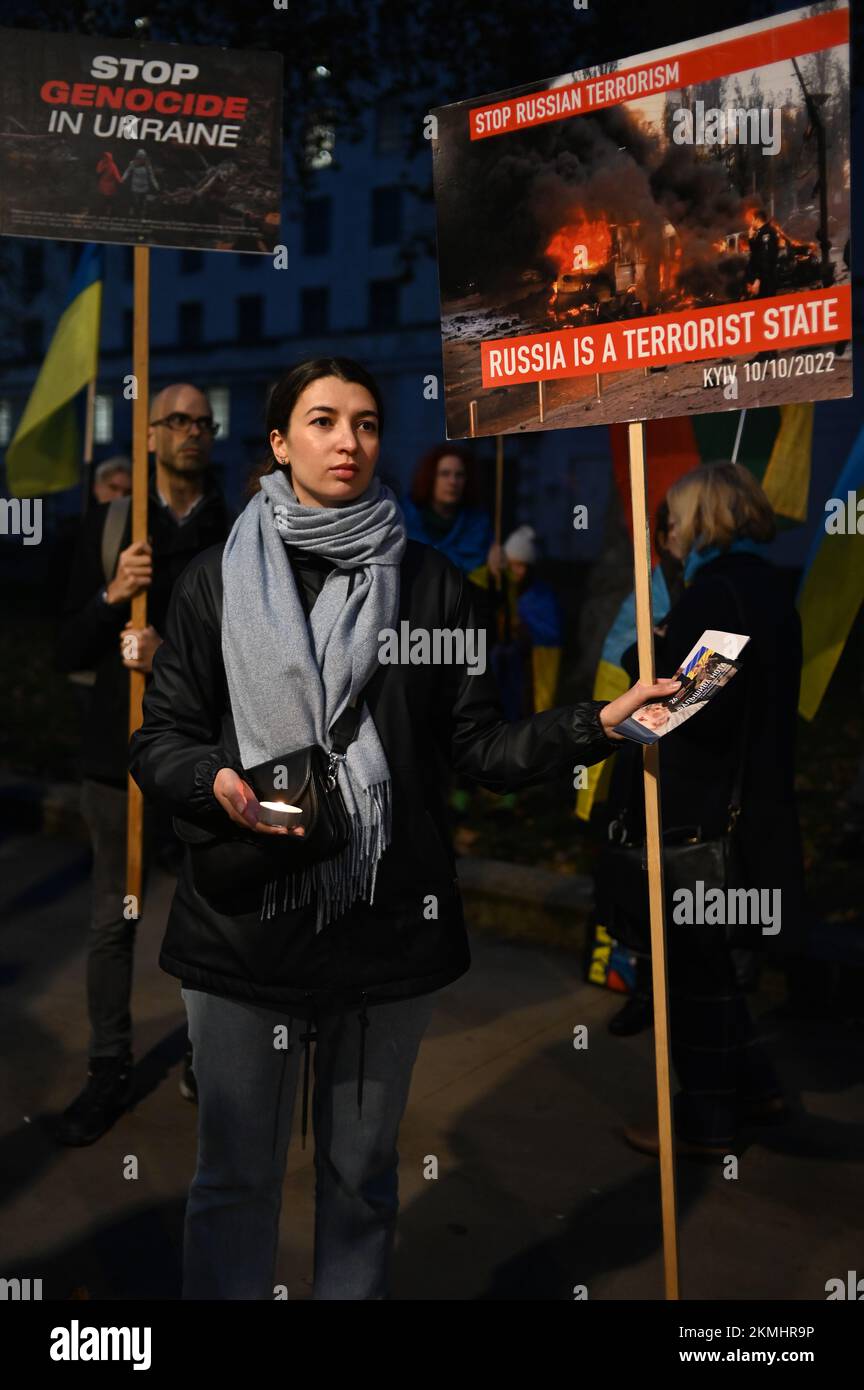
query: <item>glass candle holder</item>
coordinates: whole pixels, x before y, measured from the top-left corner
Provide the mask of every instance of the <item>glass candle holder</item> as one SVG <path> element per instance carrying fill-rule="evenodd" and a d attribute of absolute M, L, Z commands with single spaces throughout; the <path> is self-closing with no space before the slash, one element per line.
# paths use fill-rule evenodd
<path fill-rule="evenodd" d="M 285 802 L 264 800 L 259 802 L 261 810 L 261 821 L 267 825 L 288 827 L 299 824 L 297 817 L 303 816 L 302 809 Z"/>

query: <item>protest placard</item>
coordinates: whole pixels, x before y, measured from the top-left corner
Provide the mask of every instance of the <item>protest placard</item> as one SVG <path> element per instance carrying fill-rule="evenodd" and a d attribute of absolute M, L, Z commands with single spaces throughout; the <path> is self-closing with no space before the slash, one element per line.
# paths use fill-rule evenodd
<path fill-rule="evenodd" d="M 0 234 L 223 250 L 270 251 L 278 240 L 281 192 L 282 62 L 279 54 L 128 41 L 79 34 L 0 30 L 3 59 L 0 75 Z"/>
<path fill-rule="evenodd" d="M 852 394 L 851 327 L 848 8 L 814 6 L 618 62 L 602 74 L 570 73 L 530 86 L 437 108 L 433 144 L 447 425 L 449 437 L 590 425 L 841 397 Z"/>

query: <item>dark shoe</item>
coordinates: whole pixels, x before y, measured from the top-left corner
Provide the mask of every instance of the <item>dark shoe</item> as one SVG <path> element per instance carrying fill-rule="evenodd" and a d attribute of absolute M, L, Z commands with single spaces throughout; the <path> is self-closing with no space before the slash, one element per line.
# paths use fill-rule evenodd
<path fill-rule="evenodd" d="M 656 1123 L 650 1124 L 626 1126 L 622 1131 L 623 1137 L 630 1146 L 638 1151 L 658 1157 L 660 1149 L 658 1127 Z M 675 1141 L 676 1152 L 681 1155 L 694 1158 L 716 1158 L 730 1152 L 731 1144 L 710 1145 L 682 1139 L 676 1136 Z"/>
<path fill-rule="evenodd" d="M 192 1103 L 198 1103 L 198 1092 L 197 1083 L 192 1066 L 193 1058 L 193 1052 L 190 1047 L 185 1054 L 182 1076 L 179 1085 L 179 1089 L 182 1096 Z"/>
<path fill-rule="evenodd" d="M 79 1146 L 91 1144 L 102 1136 L 128 1107 L 134 1091 L 133 1061 L 131 1055 L 123 1057 L 90 1058 L 86 1086 L 59 1118 L 55 1132 L 56 1141 L 66 1145 Z"/>
<path fill-rule="evenodd" d="M 607 1026 L 609 1032 L 617 1036 L 623 1036 L 634 1035 L 653 1024 L 653 1001 L 648 997 L 637 995 L 632 995 L 620 1010 L 609 1021 Z"/>
<path fill-rule="evenodd" d="M 791 1111 L 783 1097 L 774 1097 L 764 1100 L 742 1102 L 740 1110 L 740 1123 L 755 1125 L 776 1125 L 785 1123 L 790 1117 Z"/>

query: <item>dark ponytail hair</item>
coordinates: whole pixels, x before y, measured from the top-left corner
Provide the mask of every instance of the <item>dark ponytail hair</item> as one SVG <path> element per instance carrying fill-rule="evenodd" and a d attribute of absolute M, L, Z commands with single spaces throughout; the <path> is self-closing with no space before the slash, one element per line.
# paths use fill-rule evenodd
<path fill-rule="evenodd" d="M 247 498 L 251 498 L 260 488 L 260 478 L 281 468 L 290 477 L 290 465 L 280 465 L 270 449 L 269 438 L 272 430 L 285 431 L 298 398 L 308 385 L 321 378 L 330 377 L 365 387 L 373 398 L 378 414 L 379 437 L 384 431 L 384 403 L 378 383 L 369 371 L 355 360 L 341 356 L 308 358 L 294 365 L 272 384 L 268 394 L 265 415 L 268 454 L 250 474 L 245 490 Z"/>

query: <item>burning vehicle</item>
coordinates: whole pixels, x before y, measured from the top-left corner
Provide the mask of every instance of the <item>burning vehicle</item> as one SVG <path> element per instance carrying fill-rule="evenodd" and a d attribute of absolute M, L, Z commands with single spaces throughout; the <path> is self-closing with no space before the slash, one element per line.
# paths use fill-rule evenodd
<path fill-rule="evenodd" d="M 641 222 L 617 222 L 588 218 L 577 213 L 549 241 L 544 254 L 559 266 L 547 303 L 547 316 L 559 323 L 579 327 L 695 307 L 709 307 L 747 298 L 750 245 L 747 231 L 731 231 L 712 241 L 704 236 L 685 235 L 664 218 L 648 230 Z M 821 285 L 821 266 L 818 248 L 814 242 L 797 241 L 774 223 L 778 238 L 778 294 Z"/>
<path fill-rule="evenodd" d="M 780 290 L 793 290 L 816 287 L 822 285 L 822 268 L 818 244 L 814 241 L 805 242 L 797 241 L 787 234 L 775 223 L 779 241 L 778 268 L 778 285 Z"/>
<path fill-rule="evenodd" d="M 822 284 L 822 270 L 818 244 L 813 241 L 800 241 L 793 238 L 772 218 L 772 223 L 778 239 L 777 278 L 778 293 L 818 287 Z M 732 298 L 745 298 L 750 250 L 748 232 L 736 231 L 727 234 L 715 243 L 714 247 L 732 279 L 737 281 L 737 293 L 731 294 Z"/>
<path fill-rule="evenodd" d="M 553 236 L 545 253 L 559 264 L 559 272 L 553 283 L 549 303 L 549 316 L 559 321 L 580 326 L 645 315 L 665 309 L 669 291 L 674 281 L 674 271 L 681 254 L 680 242 L 673 226 L 666 221 L 662 231 L 659 257 L 649 254 L 638 222 L 620 223 L 583 219 L 573 221 Z"/>

